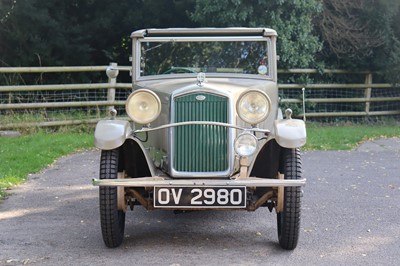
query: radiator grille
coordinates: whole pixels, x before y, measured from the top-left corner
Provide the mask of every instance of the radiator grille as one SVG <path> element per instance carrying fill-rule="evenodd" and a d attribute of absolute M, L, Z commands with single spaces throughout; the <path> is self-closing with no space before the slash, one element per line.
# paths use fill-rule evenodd
<path fill-rule="evenodd" d="M 228 129 L 225 127 L 210 125 L 187 125 L 173 128 L 174 152 L 174 161 L 173 166 L 176 171 L 183 172 L 216 172 L 228 170 Z M 195 93 L 174 98 L 175 113 L 174 122 L 197 121 L 210 121 L 227 123 L 228 117 L 228 100 L 226 97 L 208 93 Z"/>

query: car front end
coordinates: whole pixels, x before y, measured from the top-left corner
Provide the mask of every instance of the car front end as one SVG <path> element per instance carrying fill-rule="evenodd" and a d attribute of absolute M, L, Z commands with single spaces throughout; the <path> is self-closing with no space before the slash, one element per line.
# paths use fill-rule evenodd
<path fill-rule="evenodd" d="M 235 209 L 253 211 L 263 206 L 278 212 L 278 230 L 284 231 L 294 218 L 287 218 L 285 207 L 291 199 L 284 195 L 293 190 L 300 196 L 300 189 L 306 182 L 301 173 L 298 148 L 304 145 L 307 137 L 303 120 L 291 119 L 291 110 L 286 110 L 284 119 L 279 107 L 276 58 L 276 32 L 270 29 L 258 28 L 208 28 L 180 29 L 149 29 L 132 32 L 132 76 L 133 90 L 126 102 L 126 111 L 131 121 L 117 119 L 115 112 L 112 118 L 100 121 L 96 127 L 95 144 L 102 152 L 100 179 L 93 179 L 94 184 L 100 187 L 100 203 L 104 241 L 108 247 L 116 247 L 122 242 L 124 214 L 129 206 L 142 205 L 147 209 L 194 210 L 208 209 L 229 210 Z M 293 234 L 298 236 L 298 225 L 293 232 L 280 233 L 280 244 L 287 249 L 293 249 L 298 242 L 289 241 Z M 112 218 L 106 218 L 110 213 Z M 118 220 L 117 224 L 111 221 Z"/>

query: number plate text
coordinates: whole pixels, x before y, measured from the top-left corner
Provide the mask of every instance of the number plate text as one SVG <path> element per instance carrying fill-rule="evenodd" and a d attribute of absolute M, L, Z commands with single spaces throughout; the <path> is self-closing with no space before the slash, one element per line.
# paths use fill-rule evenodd
<path fill-rule="evenodd" d="M 246 208 L 246 189 L 244 186 L 226 187 L 217 186 L 215 187 L 154 187 L 154 207 L 161 208 Z"/>

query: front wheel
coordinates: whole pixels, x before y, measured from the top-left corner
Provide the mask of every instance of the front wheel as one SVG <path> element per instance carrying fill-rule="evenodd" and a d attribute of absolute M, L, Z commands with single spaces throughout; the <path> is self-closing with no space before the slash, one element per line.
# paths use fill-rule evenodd
<path fill-rule="evenodd" d="M 284 191 L 283 210 L 277 214 L 277 224 L 279 243 L 282 248 L 289 250 L 295 249 L 297 245 L 299 236 L 301 200 L 301 187 L 285 187 Z M 302 174 L 301 163 L 301 158 L 299 149 L 283 149 L 283 155 L 282 160 L 284 179 L 301 179 Z"/>
<path fill-rule="evenodd" d="M 124 237 L 125 219 L 125 212 L 118 209 L 118 198 L 117 187 L 99 187 L 100 210 L 100 214 L 102 234 L 105 245 L 110 248 L 118 247 L 122 242 Z M 101 152 L 100 171 L 100 179 L 117 179 L 118 175 L 119 157 L 119 149 L 115 149 L 113 150 L 104 150 Z"/>

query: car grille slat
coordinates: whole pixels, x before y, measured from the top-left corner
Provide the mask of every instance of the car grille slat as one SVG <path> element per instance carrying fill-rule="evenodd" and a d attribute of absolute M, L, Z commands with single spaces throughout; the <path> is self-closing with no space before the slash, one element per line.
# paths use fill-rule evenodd
<path fill-rule="evenodd" d="M 178 172 L 217 172 L 226 171 L 228 167 L 228 129 L 225 127 L 210 125 L 187 125 L 173 128 L 174 154 L 173 168 Z M 177 97 L 174 100 L 175 111 L 174 122 L 199 121 L 210 121 L 228 123 L 228 101 L 227 97 L 217 95 L 209 93 L 196 93 Z M 195 96 L 204 96 L 205 100 L 198 100 Z"/>

